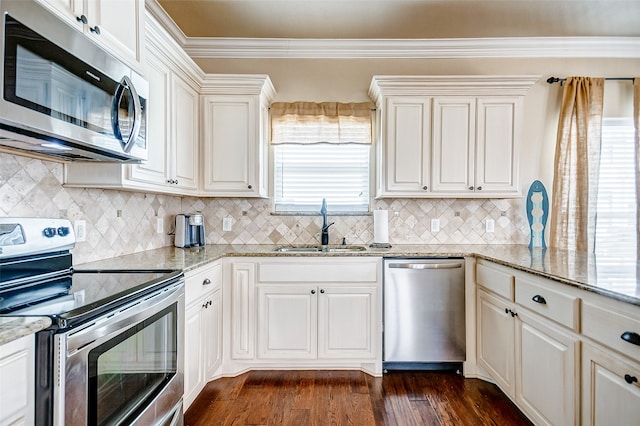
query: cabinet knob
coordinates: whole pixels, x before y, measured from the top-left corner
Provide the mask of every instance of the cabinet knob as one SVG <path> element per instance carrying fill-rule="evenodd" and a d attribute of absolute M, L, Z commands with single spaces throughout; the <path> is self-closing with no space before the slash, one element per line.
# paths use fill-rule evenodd
<path fill-rule="evenodd" d="M 630 374 L 625 374 L 624 379 L 628 384 L 637 383 L 638 381 L 638 379 L 634 376 L 628 375 Z"/>
<path fill-rule="evenodd" d="M 623 340 L 632 344 L 640 346 L 640 335 L 634 332 L 628 331 L 626 331 L 620 336 L 622 340 Z"/>
<path fill-rule="evenodd" d="M 206 309 L 207 307 L 208 309 L 208 302 L 206 302 L 201 306 Z"/>
<path fill-rule="evenodd" d="M 90 31 L 95 34 L 98 35 L 102 34 L 100 29 L 97 25 L 93 27 L 90 27 Z"/>
<path fill-rule="evenodd" d="M 507 308 L 505 308 L 505 313 L 508 314 L 509 314 L 510 310 Z"/>
<path fill-rule="evenodd" d="M 427 189 L 428 191 L 428 185 L 427 187 L 426 185 L 421 188 L 426 191 Z"/>
<path fill-rule="evenodd" d="M 315 294 L 316 292 L 313 288 L 311 291 L 311 294 Z"/>
<path fill-rule="evenodd" d="M 176 184 L 176 186 L 179 182 L 176 178 L 174 182 Z"/>
<path fill-rule="evenodd" d="M 209 285 L 211 284 L 211 280 L 209 278 L 205 278 L 202 283 L 202 285 Z"/>
<path fill-rule="evenodd" d="M 252 185 L 248 185 L 248 189 L 252 189 Z"/>
<path fill-rule="evenodd" d="M 85 25 L 89 22 L 88 21 L 87 17 L 83 14 L 77 17 L 76 18 L 77 21 L 80 22 Z"/>
<path fill-rule="evenodd" d="M 482 190 L 482 186 L 478 186 L 477 189 L 478 190 L 480 190 L 478 191 Z"/>
<path fill-rule="evenodd" d="M 533 301 L 540 304 L 545 304 L 547 303 L 545 298 L 543 296 L 539 295 L 534 295 L 532 299 L 532 301 Z"/>
<path fill-rule="evenodd" d="M 325 292 L 324 288 L 323 290 L 322 288 L 320 291 L 321 294 L 324 294 Z"/>
<path fill-rule="evenodd" d="M 514 317 L 518 316 L 518 313 L 513 311 L 511 311 L 511 316 Z"/>
<path fill-rule="evenodd" d="M 469 188 L 468 189 L 472 191 L 474 190 L 474 186 L 469 186 Z"/>

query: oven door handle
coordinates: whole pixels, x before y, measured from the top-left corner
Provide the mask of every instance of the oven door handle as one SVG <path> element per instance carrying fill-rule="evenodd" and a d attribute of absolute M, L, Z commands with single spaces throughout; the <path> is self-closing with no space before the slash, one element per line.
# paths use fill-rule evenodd
<path fill-rule="evenodd" d="M 166 287 L 139 300 L 119 308 L 114 312 L 108 313 L 98 318 L 89 325 L 76 331 L 71 331 L 67 333 L 67 356 L 70 356 L 99 340 L 101 342 L 110 339 L 114 334 L 118 334 L 141 321 L 169 306 L 184 297 L 184 282 L 182 281 L 172 286 Z"/>

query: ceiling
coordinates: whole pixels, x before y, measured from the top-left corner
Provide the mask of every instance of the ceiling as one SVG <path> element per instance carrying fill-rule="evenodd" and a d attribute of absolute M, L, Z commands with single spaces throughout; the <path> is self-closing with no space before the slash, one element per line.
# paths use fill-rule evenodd
<path fill-rule="evenodd" d="M 186 36 L 192 37 L 245 38 L 342 39 L 421 39 L 511 37 L 640 37 L 640 0 L 337 0 L 157 0 Z"/>

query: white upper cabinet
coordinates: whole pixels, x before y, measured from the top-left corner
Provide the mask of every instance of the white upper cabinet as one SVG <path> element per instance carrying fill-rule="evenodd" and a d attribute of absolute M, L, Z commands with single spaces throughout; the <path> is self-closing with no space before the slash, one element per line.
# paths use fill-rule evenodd
<path fill-rule="evenodd" d="M 378 145 L 378 152 L 386 161 L 378 163 L 380 177 L 384 179 L 381 185 L 386 194 L 398 196 L 411 195 L 417 192 L 429 190 L 430 186 L 429 167 L 431 155 L 431 98 L 409 97 L 390 97 L 385 101 L 386 119 L 382 123 L 381 133 L 386 143 Z"/>
<path fill-rule="evenodd" d="M 471 97 L 434 98 L 433 129 L 433 152 L 432 171 L 433 177 L 432 192 L 449 194 L 454 193 L 465 193 L 473 190 L 475 157 L 475 99 Z"/>
<path fill-rule="evenodd" d="M 141 69 L 144 34 L 144 0 L 37 0 L 47 6 L 59 16 L 66 20 L 108 51 L 137 69 Z"/>
<path fill-rule="evenodd" d="M 518 178 L 519 149 L 521 132 L 522 101 L 528 89 L 538 80 L 540 76 L 374 76 L 369 91 L 370 96 L 377 104 L 379 121 L 377 197 L 450 197 L 461 198 L 520 197 Z"/>
<path fill-rule="evenodd" d="M 203 155 L 202 163 L 203 175 L 203 195 L 237 197 L 268 197 L 268 109 L 275 92 L 269 77 L 264 75 L 208 75 L 204 80 L 202 89 Z"/>

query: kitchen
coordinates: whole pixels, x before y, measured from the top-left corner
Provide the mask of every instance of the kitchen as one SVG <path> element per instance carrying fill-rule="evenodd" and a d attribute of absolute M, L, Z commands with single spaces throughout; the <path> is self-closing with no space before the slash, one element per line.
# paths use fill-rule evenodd
<path fill-rule="evenodd" d="M 628 50 L 594 49 L 591 44 L 577 44 L 577 49 L 581 51 L 573 56 L 556 50 L 534 58 L 514 51 L 492 57 L 471 54 L 454 57 L 425 53 L 426 59 L 412 57 L 376 57 L 363 59 L 317 58 L 308 53 L 299 57 L 270 58 L 250 57 L 196 58 L 197 67 L 184 53 L 177 52 L 172 60 L 183 68 L 174 71 L 192 88 L 198 89 L 199 79 L 207 79 L 203 73 L 269 75 L 275 89 L 274 101 L 323 101 L 358 102 L 369 101 L 368 90 L 373 75 L 543 75 L 530 89 L 525 96 L 520 163 L 519 190 L 524 194 L 532 180 L 539 179 L 550 188 L 553 177 L 553 160 L 561 87 L 545 83 L 546 76 L 588 75 L 614 77 L 632 77 L 638 70 L 637 44 L 630 43 Z M 173 245 L 173 237 L 166 234 L 172 230 L 175 215 L 182 212 L 200 211 L 204 212 L 207 244 L 228 244 L 273 245 L 318 243 L 320 216 L 288 216 L 271 214 L 271 200 L 251 197 L 209 197 L 178 195 L 182 190 L 142 190 L 138 192 L 96 188 L 64 186 L 64 165 L 5 153 L 0 155 L 2 163 L 2 215 L 10 217 L 61 217 L 76 221 L 85 221 L 85 240 L 78 242 L 73 250 L 74 264 L 81 264 Z M 390 240 L 393 245 L 414 244 L 438 245 L 443 244 L 528 244 L 529 232 L 523 198 L 491 199 L 384 198 L 371 200 L 371 210 L 386 209 L 390 211 Z M 373 239 L 372 216 L 334 216 L 335 224 L 331 230 L 332 244 L 338 244 L 344 236 L 349 244 L 368 245 Z M 485 232 L 485 219 L 495 214 L 495 232 Z M 430 220 L 440 219 L 441 230 L 436 233 L 428 232 Z M 163 15 L 154 1 L 148 7 L 157 20 Z M 179 50 L 179 45 L 160 38 L 167 51 Z M 222 231 L 223 218 L 232 218 L 231 231 Z M 215 87 L 215 82 L 204 82 L 202 86 Z M 623 2 L 629 7 L 637 7 L 635 2 Z M 479 37 L 496 34 L 469 34 Z"/>

